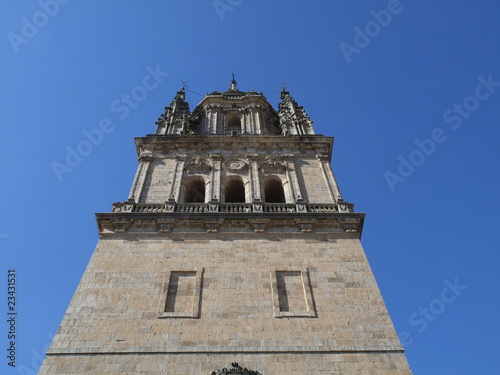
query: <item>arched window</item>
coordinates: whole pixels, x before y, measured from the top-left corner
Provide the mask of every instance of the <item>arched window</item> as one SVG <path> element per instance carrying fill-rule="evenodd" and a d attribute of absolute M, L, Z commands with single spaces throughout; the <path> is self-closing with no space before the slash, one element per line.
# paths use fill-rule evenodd
<path fill-rule="evenodd" d="M 225 203 L 245 203 L 245 190 L 243 182 L 240 176 L 233 176 L 226 182 L 225 189 Z"/>
<path fill-rule="evenodd" d="M 205 184 L 202 178 L 192 179 L 186 183 L 185 197 L 184 202 L 187 203 L 205 203 Z"/>
<path fill-rule="evenodd" d="M 265 202 L 272 203 L 286 203 L 284 191 L 283 186 L 281 180 L 277 179 L 278 178 L 274 178 L 266 181 L 264 188 L 264 196 Z"/>
<path fill-rule="evenodd" d="M 227 128 L 228 132 L 234 131 L 241 132 L 241 118 L 240 116 L 232 115 L 234 116 L 229 116 L 227 122 Z"/>

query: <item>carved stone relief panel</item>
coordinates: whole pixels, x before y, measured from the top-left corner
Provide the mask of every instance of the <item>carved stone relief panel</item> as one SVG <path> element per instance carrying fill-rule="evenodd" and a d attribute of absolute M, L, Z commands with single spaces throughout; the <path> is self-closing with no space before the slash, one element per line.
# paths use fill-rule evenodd
<path fill-rule="evenodd" d="M 209 173 L 211 169 L 211 167 L 207 162 L 205 158 L 200 157 L 196 157 L 195 159 L 185 164 L 184 170 L 189 174 L 195 174 L 199 173 L 203 174 L 205 173 Z"/>
<path fill-rule="evenodd" d="M 230 159 L 223 162 L 222 166 L 225 171 L 228 172 L 236 173 L 240 173 L 244 172 L 247 168 L 247 162 L 246 164 L 243 160 L 235 159 Z"/>
<path fill-rule="evenodd" d="M 286 168 L 285 164 L 281 161 L 277 160 L 275 157 L 271 156 L 267 156 L 264 161 L 264 162 L 259 165 L 259 169 L 265 174 L 273 173 L 277 173 L 279 174 L 284 173 Z"/>

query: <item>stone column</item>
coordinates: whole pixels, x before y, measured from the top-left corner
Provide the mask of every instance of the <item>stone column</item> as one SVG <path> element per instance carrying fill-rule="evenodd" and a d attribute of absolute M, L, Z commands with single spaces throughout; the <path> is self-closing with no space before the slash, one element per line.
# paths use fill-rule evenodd
<path fill-rule="evenodd" d="M 339 189 L 333 172 L 331 167 L 329 163 L 329 159 L 328 155 L 324 154 L 318 154 L 316 156 L 319 162 L 323 177 L 324 177 L 327 188 L 331 199 L 332 199 L 332 203 L 337 203 L 337 200 L 342 199 L 342 197 Z"/>
<path fill-rule="evenodd" d="M 294 154 L 283 154 L 282 156 L 284 163 L 286 167 L 286 172 L 287 180 L 289 183 L 290 195 L 292 199 L 293 203 L 303 202 L 302 195 L 296 172 L 294 160 Z"/>
<path fill-rule="evenodd" d="M 216 107 L 211 107 L 207 110 L 206 114 L 206 118 L 207 120 L 206 124 L 205 131 L 208 134 L 217 134 L 223 125 L 223 118 L 222 118 L 220 109 Z"/>
<path fill-rule="evenodd" d="M 133 201 L 138 204 L 142 194 L 145 181 L 150 165 L 153 160 L 153 155 L 146 155 L 144 154 L 139 157 L 139 165 L 137 171 L 135 175 L 133 184 L 130 191 L 128 199 L 129 201 Z"/>
<path fill-rule="evenodd" d="M 262 113 L 260 110 L 256 109 L 255 112 L 256 121 L 255 128 L 255 134 L 264 134 L 263 129 L 263 124 Z"/>
<path fill-rule="evenodd" d="M 210 183 L 208 191 L 209 197 L 208 201 L 211 212 L 216 212 L 218 206 L 216 202 L 220 202 L 221 178 L 222 158 L 222 154 L 215 153 L 210 155 L 211 165 L 210 179 Z"/>
<path fill-rule="evenodd" d="M 257 127 L 257 115 L 254 109 L 255 108 L 250 108 L 250 120 L 251 118 L 250 125 L 250 134 L 258 134 Z"/>
<path fill-rule="evenodd" d="M 172 176 L 170 190 L 168 196 L 168 201 L 179 202 L 179 198 L 182 179 L 186 157 L 186 155 L 178 155 L 173 156 L 176 160 L 176 165 L 175 163 L 174 171 Z"/>
<path fill-rule="evenodd" d="M 246 157 L 249 164 L 249 170 L 250 190 L 251 202 L 253 205 L 253 212 L 262 212 L 262 205 L 261 190 L 259 174 L 258 163 L 258 154 L 247 154 Z"/>
<path fill-rule="evenodd" d="M 205 124 L 203 131 L 204 134 L 212 132 L 211 131 L 212 127 L 215 122 L 216 124 L 216 116 L 215 112 L 211 109 L 208 109 L 206 113 Z"/>
<path fill-rule="evenodd" d="M 250 133 L 248 127 L 248 111 L 246 108 L 245 110 L 241 112 L 241 134 L 248 134 Z"/>
<path fill-rule="evenodd" d="M 225 133 L 226 125 L 226 117 L 223 112 L 219 109 L 215 112 L 216 117 L 216 121 L 215 121 L 213 129 L 211 129 L 211 133 L 214 134 L 223 134 Z"/>

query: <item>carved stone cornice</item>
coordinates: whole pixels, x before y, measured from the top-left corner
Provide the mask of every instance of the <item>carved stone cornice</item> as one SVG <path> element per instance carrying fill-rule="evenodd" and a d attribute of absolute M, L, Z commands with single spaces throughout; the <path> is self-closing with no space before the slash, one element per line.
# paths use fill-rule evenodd
<path fill-rule="evenodd" d="M 171 218 L 160 218 L 156 220 L 156 223 L 158 227 L 158 231 L 161 233 L 171 233 L 175 224 L 175 219 Z"/>
<path fill-rule="evenodd" d="M 314 220 L 308 219 L 295 219 L 295 221 L 299 229 L 302 233 L 308 233 L 313 232 L 314 224 Z"/>
<path fill-rule="evenodd" d="M 266 231 L 268 227 L 270 219 L 250 219 L 249 222 L 255 233 L 261 233 Z"/>
<path fill-rule="evenodd" d="M 113 218 L 113 219 L 105 221 L 101 223 L 100 222 L 101 231 L 103 230 L 107 230 L 112 232 L 116 234 L 124 233 L 127 232 L 130 227 L 133 223 L 133 221 L 128 218 Z"/>
<path fill-rule="evenodd" d="M 229 135 L 193 135 L 183 137 L 175 135 L 151 135 L 136 139 L 136 147 L 139 154 L 143 154 L 146 148 L 163 157 L 173 158 L 175 154 L 224 154 L 230 150 L 246 159 L 251 158 L 259 158 L 271 154 L 286 160 L 300 158 L 315 158 L 319 154 L 324 154 L 330 156 L 333 142 L 333 138 L 319 135 L 297 136 L 284 137 L 275 135 L 259 136 L 247 135 L 235 138 Z"/>
<path fill-rule="evenodd" d="M 205 220 L 203 223 L 205 227 L 207 233 L 214 233 L 219 232 L 219 230 L 221 226 L 224 221 L 224 219 L 215 219 L 213 220 Z"/>
<path fill-rule="evenodd" d="M 215 212 L 218 204 L 214 203 L 213 211 L 208 208 L 209 204 L 200 204 L 203 209 L 191 211 L 184 211 L 169 210 L 166 204 L 159 204 L 157 209 L 155 205 L 149 204 L 147 210 L 140 208 L 141 212 L 126 212 L 102 213 L 96 214 L 99 230 L 101 236 L 110 236 L 122 234 L 161 234 L 189 236 L 204 233 L 234 234 L 235 227 L 241 235 L 252 233 L 256 234 L 268 232 L 285 236 L 313 233 L 335 236 L 351 235 L 359 239 L 362 229 L 365 215 L 361 213 L 317 212 L 296 212 L 283 210 L 279 212 L 260 211 L 254 212 L 246 210 L 235 212 Z"/>
<path fill-rule="evenodd" d="M 221 104 L 216 103 L 210 104 L 204 107 L 208 111 L 214 111 L 214 110 L 218 112 L 222 112 L 223 108 Z"/>

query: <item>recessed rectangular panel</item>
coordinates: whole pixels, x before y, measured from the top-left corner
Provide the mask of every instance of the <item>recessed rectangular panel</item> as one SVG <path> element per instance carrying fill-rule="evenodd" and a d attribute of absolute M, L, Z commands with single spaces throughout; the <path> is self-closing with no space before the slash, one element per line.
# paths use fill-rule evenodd
<path fill-rule="evenodd" d="M 160 298 L 160 309 L 159 318 L 174 317 L 198 317 L 201 291 L 201 282 L 202 270 L 187 270 L 185 271 L 169 271 L 169 276 L 163 288 L 163 297 Z"/>
<path fill-rule="evenodd" d="M 275 317 L 314 317 L 315 315 L 307 269 L 297 270 L 278 270 L 271 273 L 272 291 Z"/>
<path fill-rule="evenodd" d="M 305 311 L 307 308 L 302 279 L 300 271 L 280 271 L 276 272 L 279 306 L 281 312 L 300 311 Z"/>
<path fill-rule="evenodd" d="M 185 312 L 183 313 L 191 312 L 193 307 L 196 284 L 196 274 L 193 270 L 192 272 L 171 272 L 165 308 L 165 312 Z"/>

